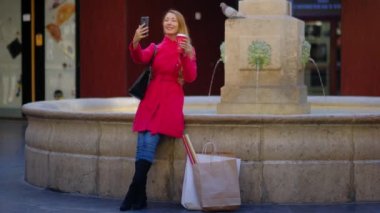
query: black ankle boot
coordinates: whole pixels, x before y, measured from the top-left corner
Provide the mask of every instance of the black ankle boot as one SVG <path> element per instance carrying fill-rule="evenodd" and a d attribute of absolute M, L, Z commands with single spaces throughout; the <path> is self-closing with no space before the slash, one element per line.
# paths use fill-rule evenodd
<path fill-rule="evenodd" d="M 132 208 L 132 204 L 134 203 L 136 199 L 136 195 L 137 189 L 136 185 L 132 183 L 129 188 L 128 192 L 125 197 L 120 207 L 120 211 L 127 211 L 131 209 Z"/>
<path fill-rule="evenodd" d="M 132 205 L 132 209 L 134 210 L 138 210 L 143 209 L 147 207 L 146 185 L 147 181 L 147 174 L 150 168 L 152 163 L 148 161 L 144 160 L 138 160 L 137 163 L 138 170 L 141 171 L 140 176 L 139 182 L 137 190 L 137 195 L 136 200 Z"/>

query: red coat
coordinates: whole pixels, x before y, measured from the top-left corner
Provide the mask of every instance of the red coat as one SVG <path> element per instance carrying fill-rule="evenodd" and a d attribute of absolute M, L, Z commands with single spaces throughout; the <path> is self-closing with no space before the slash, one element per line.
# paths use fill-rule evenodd
<path fill-rule="evenodd" d="M 189 83 L 195 80 L 197 75 L 197 70 L 195 53 L 193 58 L 184 57 L 179 54 L 177 42 L 165 36 L 161 43 L 157 44 L 156 54 L 153 63 L 153 78 L 148 86 L 147 91 L 143 99 L 139 104 L 134 121 L 133 128 L 134 131 L 142 131 L 149 130 L 153 134 L 158 133 L 178 138 L 182 137 L 184 128 L 184 117 L 183 112 L 184 98 L 184 94 L 182 86 L 178 81 L 179 72 L 182 67 L 184 81 Z M 154 52 L 154 44 L 152 43 L 143 50 L 139 44 L 134 50 L 131 43 L 129 48 L 131 56 L 135 63 L 139 63 L 148 64 Z"/>

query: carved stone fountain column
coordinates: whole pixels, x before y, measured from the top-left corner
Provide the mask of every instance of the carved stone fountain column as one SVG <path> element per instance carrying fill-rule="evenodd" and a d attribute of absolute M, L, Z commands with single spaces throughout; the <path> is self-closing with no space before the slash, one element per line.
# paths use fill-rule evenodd
<path fill-rule="evenodd" d="M 310 112 L 310 107 L 307 101 L 307 89 L 304 83 L 304 75 L 303 66 L 301 62 L 302 44 L 304 37 L 304 22 L 289 15 L 290 11 L 289 3 L 285 0 L 244 0 L 239 2 L 239 10 L 248 17 L 240 19 L 227 19 L 225 23 L 225 84 L 221 90 L 221 101 L 217 107 L 217 112 L 223 114 L 302 114 Z M 257 69 L 249 65 L 248 60 L 248 47 L 254 41 L 263 41 L 271 46 L 271 61 L 269 65 L 263 67 L 257 75 Z"/>

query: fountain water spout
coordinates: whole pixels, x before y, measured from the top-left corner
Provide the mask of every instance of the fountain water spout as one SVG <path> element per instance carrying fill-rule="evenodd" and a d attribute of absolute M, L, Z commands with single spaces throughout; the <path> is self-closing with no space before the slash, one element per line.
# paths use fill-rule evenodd
<path fill-rule="evenodd" d="M 247 15 L 245 19 L 227 19 L 225 23 L 225 83 L 221 90 L 221 100 L 217 107 L 217 113 L 223 114 L 305 114 L 310 112 L 310 106 L 307 102 L 307 89 L 304 83 L 304 68 L 301 61 L 302 53 L 302 41 L 304 41 L 304 22 L 291 16 L 288 1 L 284 0 L 245 0 L 239 2 L 239 11 Z M 256 52 L 248 48 L 253 44 L 261 44 L 262 47 L 266 47 L 267 51 L 260 51 Z M 256 57 L 250 57 L 251 53 L 257 53 Z M 261 57 L 266 53 L 271 53 L 266 57 Z M 259 72 L 256 70 L 259 65 Z"/>

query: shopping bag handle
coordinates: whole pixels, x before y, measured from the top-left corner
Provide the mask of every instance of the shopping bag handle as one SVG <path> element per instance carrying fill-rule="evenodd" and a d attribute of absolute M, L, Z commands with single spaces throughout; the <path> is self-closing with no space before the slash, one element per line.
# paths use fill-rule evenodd
<path fill-rule="evenodd" d="M 207 151 L 208 147 L 212 146 L 210 147 L 212 147 L 212 152 L 209 153 L 212 154 L 217 154 L 217 147 L 215 143 L 213 142 L 208 142 L 203 145 L 202 154 L 206 154 L 208 153 Z"/>

